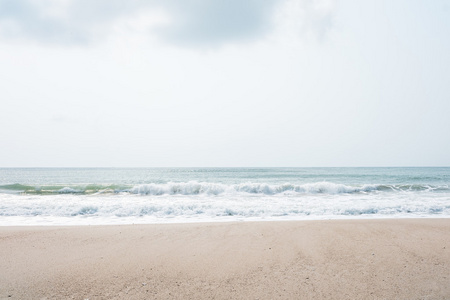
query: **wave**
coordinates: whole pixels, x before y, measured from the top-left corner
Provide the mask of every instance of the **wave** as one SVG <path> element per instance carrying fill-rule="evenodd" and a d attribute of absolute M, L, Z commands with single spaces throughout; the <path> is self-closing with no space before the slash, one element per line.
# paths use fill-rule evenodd
<path fill-rule="evenodd" d="M 345 194 L 360 193 L 383 192 L 406 192 L 410 191 L 417 192 L 436 192 L 449 191 L 448 185 L 438 186 L 434 186 L 422 184 L 405 184 L 389 185 L 383 184 L 348 185 L 329 182 L 320 182 L 300 184 L 294 184 L 288 183 L 280 184 L 254 183 L 250 182 L 237 184 L 229 184 L 205 182 L 190 181 L 187 182 L 150 183 L 131 186 L 114 184 L 106 185 L 93 184 L 83 185 L 59 185 L 35 186 L 16 184 L 4 185 L 0 186 L 0 192 L 9 193 L 40 194 L 38 195 L 55 194 L 131 194 L 161 196 L 162 195 L 221 195 L 241 193 L 248 194 L 273 195 L 294 194 Z"/>
<path fill-rule="evenodd" d="M 239 193 L 256 194 L 273 195 L 287 193 L 326 193 L 331 194 L 344 193 L 367 192 L 378 189 L 375 185 L 366 185 L 359 187 L 355 187 L 327 182 L 309 183 L 308 184 L 296 185 L 288 183 L 277 185 L 273 185 L 265 183 L 246 183 L 229 185 L 218 183 L 197 182 L 191 181 L 192 182 L 178 183 L 171 182 L 164 184 L 143 184 L 124 191 L 135 194 L 148 195 L 165 195 L 167 194 L 174 195 L 178 194 L 183 195 L 194 195 L 201 194 L 216 195 L 230 193 Z"/>
<path fill-rule="evenodd" d="M 34 194 L 41 195 L 64 194 L 87 194 L 108 193 L 112 193 L 129 188 L 129 186 L 119 185 L 114 184 L 110 185 L 89 184 L 85 185 L 39 185 L 35 186 L 16 183 L 17 184 L 0 185 L 0 193 L 15 193 Z"/>

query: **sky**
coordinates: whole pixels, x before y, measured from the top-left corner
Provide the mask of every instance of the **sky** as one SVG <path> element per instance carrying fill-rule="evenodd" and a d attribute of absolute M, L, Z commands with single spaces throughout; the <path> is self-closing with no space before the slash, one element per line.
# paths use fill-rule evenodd
<path fill-rule="evenodd" d="M 422 1 L 415 0 L 367 1 L 323 0 L 41 0 L 0 0 L 0 167 L 277 167 L 450 166 L 450 0 Z"/>

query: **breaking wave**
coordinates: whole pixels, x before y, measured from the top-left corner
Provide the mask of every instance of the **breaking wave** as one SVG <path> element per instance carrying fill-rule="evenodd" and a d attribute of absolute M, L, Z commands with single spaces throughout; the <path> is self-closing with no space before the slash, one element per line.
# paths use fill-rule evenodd
<path fill-rule="evenodd" d="M 247 194 L 275 195 L 280 194 L 345 194 L 360 193 L 383 192 L 403 192 L 410 191 L 419 192 L 423 191 L 438 192 L 445 192 L 450 190 L 448 185 L 436 186 L 416 184 L 410 184 L 384 185 L 380 184 L 350 185 L 328 182 L 320 182 L 300 184 L 294 184 L 288 183 L 280 184 L 254 183 L 250 182 L 237 184 L 229 184 L 205 182 L 191 181 L 187 182 L 150 183 L 131 186 L 117 185 L 101 185 L 95 184 L 71 186 L 60 185 L 44 186 L 33 186 L 18 184 L 13 184 L 0 186 L 0 193 L 37 194 L 41 195 L 52 194 L 112 194 L 123 193 L 158 196 L 163 195 L 218 195 L 242 193 Z"/>
<path fill-rule="evenodd" d="M 287 193 L 316 193 L 335 194 L 344 193 L 367 192 L 373 191 L 377 189 L 377 185 L 364 185 L 360 187 L 354 187 L 345 185 L 326 182 L 311 183 L 298 185 L 287 183 L 279 185 L 274 185 L 263 183 L 245 183 L 230 185 L 217 183 L 197 182 L 193 181 L 191 182 L 182 183 L 150 184 L 142 184 L 123 191 L 135 194 L 148 195 L 165 195 L 170 194 L 191 195 L 202 194 L 215 195 L 231 193 L 237 193 L 258 194 L 271 195 Z"/>

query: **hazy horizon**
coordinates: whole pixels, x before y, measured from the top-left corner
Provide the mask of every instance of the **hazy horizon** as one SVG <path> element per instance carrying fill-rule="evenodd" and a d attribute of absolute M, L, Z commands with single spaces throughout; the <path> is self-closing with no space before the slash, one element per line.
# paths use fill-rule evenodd
<path fill-rule="evenodd" d="M 431 168 L 435 169 L 444 168 L 450 168 L 450 166 L 353 166 L 334 166 L 330 167 L 324 166 L 320 167 L 314 166 L 309 167 L 297 166 L 251 166 L 253 167 L 245 166 L 229 166 L 225 167 L 221 166 L 206 166 L 202 167 L 194 166 L 177 166 L 167 167 L 163 166 L 157 167 L 146 166 L 130 167 L 103 167 L 89 166 L 91 167 L 79 166 L 73 167 L 67 166 L 63 166 L 47 167 L 43 166 L 33 167 L 16 167 L 0 167 L 0 169 L 365 169 L 363 168 L 370 169 L 412 169 Z"/>

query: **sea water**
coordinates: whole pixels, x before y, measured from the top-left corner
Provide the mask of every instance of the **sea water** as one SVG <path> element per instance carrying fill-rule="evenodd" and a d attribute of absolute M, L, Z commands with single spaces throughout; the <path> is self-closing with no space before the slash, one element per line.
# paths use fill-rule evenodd
<path fill-rule="evenodd" d="M 450 217 L 450 168 L 135 168 L 31 168 L 27 169 L 3 168 L 0 172 L 0 225 L 68 225 L 169 223 L 268 220 L 295 220 L 369 218 L 410 218 Z"/>

